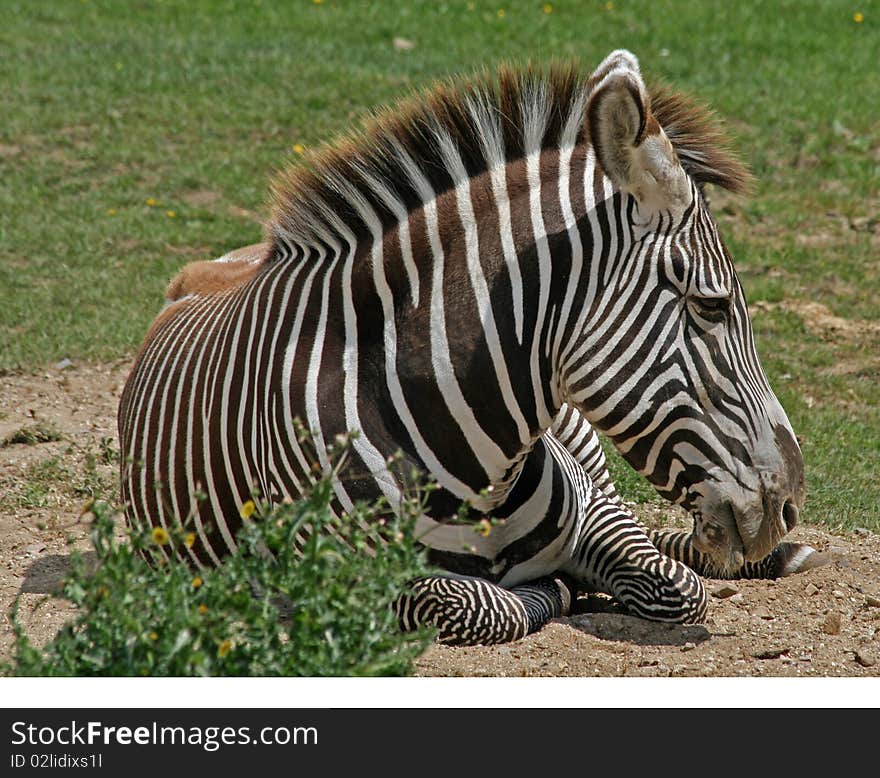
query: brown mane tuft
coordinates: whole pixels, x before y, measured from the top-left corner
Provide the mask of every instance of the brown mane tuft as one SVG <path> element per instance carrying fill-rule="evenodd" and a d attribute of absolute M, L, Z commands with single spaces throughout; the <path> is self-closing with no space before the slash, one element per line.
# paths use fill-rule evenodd
<path fill-rule="evenodd" d="M 690 176 L 699 184 L 710 183 L 724 188 L 736 194 L 748 194 L 754 186 L 753 176 L 731 148 L 729 137 L 724 131 L 714 111 L 701 102 L 662 83 L 656 83 L 650 89 L 651 111 L 670 139 L 683 166 Z"/>

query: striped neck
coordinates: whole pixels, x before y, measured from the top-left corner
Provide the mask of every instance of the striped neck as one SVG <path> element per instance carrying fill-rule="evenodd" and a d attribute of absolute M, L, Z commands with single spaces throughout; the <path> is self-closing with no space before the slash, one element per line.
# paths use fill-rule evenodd
<path fill-rule="evenodd" d="M 338 329 L 333 338 L 343 344 L 344 397 L 383 396 L 390 407 L 377 413 L 384 418 L 397 416 L 411 443 L 409 455 L 430 470 L 450 492 L 486 510 L 503 500 L 537 438 L 550 427 L 565 397 L 560 366 L 576 349 L 578 337 L 591 325 L 592 300 L 618 271 L 630 241 L 618 214 L 624 200 L 595 167 L 588 144 L 546 151 L 500 165 L 429 198 L 388 227 L 376 212 L 363 206 L 360 216 L 370 229 L 366 238 L 338 226 L 341 237 L 320 248 L 291 247 L 288 259 L 294 267 L 319 262 L 328 268 L 342 315 L 325 324 Z M 437 440 L 424 429 L 424 407 L 432 408 L 433 424 L 451 431 L 447 439 Z M 353 400 L 348 401 L 347 429 L 362 423 Z"/>

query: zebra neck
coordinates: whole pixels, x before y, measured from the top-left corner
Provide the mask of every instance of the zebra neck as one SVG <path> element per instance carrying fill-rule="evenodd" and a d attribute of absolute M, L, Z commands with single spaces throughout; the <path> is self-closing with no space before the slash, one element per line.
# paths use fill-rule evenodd
<path fill-rule="evenodd" d="M 608 265 L 608 241 L 617 239 L 619 231 L 606 203 L 595 209 L 597 184 L 589 151 L 574 147 L 566 152 L 534 155 L 464 181 L 386 225 L 372 209 L 361 214 L 370 230 L 366 236 L 341 230 L 320 247 L 290 252 L 287 263 L 303 288 L 295 296 L 310 308 L 301 319 L 303 332 L 314 332 L 327 347 L 304 349 L 317 392 L 332 394 L 327 382 L 335 382 L 343 402 L 331 426 L 317 406 L 307 409 L 308 425 L 323 436 L 355 429 L 361 433 L 356 445 L 370 473 L 383 466 L 393 444 L 402 447 L 409 461 L 429 472 L 454 495 L 488 507 L 502 501 L 537 439 L 550 427 L 563 401 L 558 365 L 576 337 L 589 325 L 590 299 Z M 608 197 L 600 175 L 600 195 Z"/>

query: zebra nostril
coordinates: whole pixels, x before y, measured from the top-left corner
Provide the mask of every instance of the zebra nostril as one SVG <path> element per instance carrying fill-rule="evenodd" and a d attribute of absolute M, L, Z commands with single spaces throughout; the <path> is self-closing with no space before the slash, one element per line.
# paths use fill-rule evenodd
<path fill-rule="evenodd" d="M 799 515 L 799 511 L 796 505 L 790 500 L 786 500 L 782 509 L 782 517 L 787 530 L 790 530 L 796 526 Z"/>

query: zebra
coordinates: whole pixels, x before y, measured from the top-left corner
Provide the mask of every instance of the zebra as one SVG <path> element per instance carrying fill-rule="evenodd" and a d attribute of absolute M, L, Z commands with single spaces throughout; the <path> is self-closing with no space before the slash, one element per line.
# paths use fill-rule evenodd
<path fill-rule="evenodd" d="M 417 468 L 438 484 L 415 528 L 439 574 L 412 582 L 394 605 L 403 630 L 429 624 L 450 644 L 488 644 L 517 640 L 567 612 L 581 591 L 608 592 L 637 617 L 692 624 L 706 619 L 707 597 L 699 575 L 776 577 L 807 569 L 820 557 L 809 545 L 779 542 L 797 521 L 805 496 L 803 460 L 794 432 L 759 363 L 742 288 L 702 191 L 707 183 L 744 193 L 751 181 L 710 110 L 668 87 L 647 89 L 634 54 L 617 49 L 589 74 L 574 61 L 543 67 L 510 65 L 439 83 L 370 116 L 352 133 L 311 153 L 276 177 L 264 242 L 185 268 L 169 285 L 166 304 L 149 329 L 120 398 L 121 496 L 130 525 L 166 527 L 191 518 L 197 542 L 167 551 L 199 567 L 215 565 L 235 549 L 241 508 L 256 492 L 269 504 L 296 497 L 332 468 L 328 451 L 336 437 L 356 430 L 349 453 L 353 466 L 334 480 L 335 507 L 343 514 L 360 500 L 402 501 L 405 473 Z M 661 496 L 693 515 L 693 532 L 647 530 L 616 494 L 597 433 L 602 433 Z M 465 504 L 466 520 L 450 522 Z M 489 519 L 492 531 L 474 532 Z"/>

